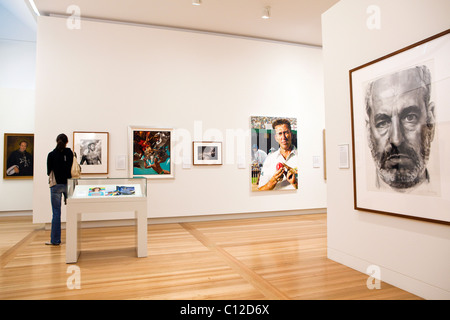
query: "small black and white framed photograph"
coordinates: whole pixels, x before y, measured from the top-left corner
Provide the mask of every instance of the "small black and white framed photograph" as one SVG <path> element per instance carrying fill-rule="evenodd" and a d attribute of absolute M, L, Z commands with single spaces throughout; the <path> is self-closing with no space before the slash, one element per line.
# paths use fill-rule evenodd
<path fill-rule="evenodd" d="M 73 150 L 77 156 L 77 160 L 81 167 L 82 174 L 108 174 L 108 166 L 109 132 L 73 132 L 73 143 L 74 147 Z"/>
<path fill-rule="evenodd" d="M 193 142 L 193 165 L 222 165 L 222 142 L 205 142 Z"/>

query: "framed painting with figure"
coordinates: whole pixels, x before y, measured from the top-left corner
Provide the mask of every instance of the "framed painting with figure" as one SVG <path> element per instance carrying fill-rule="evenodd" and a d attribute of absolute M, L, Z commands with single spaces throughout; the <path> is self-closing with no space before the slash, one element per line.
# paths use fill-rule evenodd
<path fill-rule="evenodd" d="M 108 174 L 109 136 L 109 132 L 87 132 L 75 131 L 73 134 L 73 142 L 74 146 L 73 150 L 77 156 L 77 160 L 81 167 L 81 174 Z"/>
<path fill-rule="evenodd" d="M 251 116 L 251 187 L 252 191 L 264 191 L 279 190 L 285 191 L 298 189 L 298 161 L 297 138 L 297 119 L 290 117 Z"/>
<path fill-rule="evenodd" d="M 448 165 L 450 158 L 450 107 L 450 59 L 450 29 L 441 33 L 353 69 L 349 71 L 351 105 L 354 196 L 354 209 L 450 224 L 450 172 Z"/>
<path fill-rule="evenodd" d="M 132 176 L 144 176 L 148 178 L 155 179 L 174 178 L 174 171 L 172 157 L 172 141 L 173 129 L 161 128 L 129 127 L 129 169 Z"/>
<path fill-rule="evenodd" d="M 33 160 L 34 152 L 34 134 L 22 133 L 4 133 L 4 145 L 3 178 L 6 179 L 33 179 L 34 158 Z"/>

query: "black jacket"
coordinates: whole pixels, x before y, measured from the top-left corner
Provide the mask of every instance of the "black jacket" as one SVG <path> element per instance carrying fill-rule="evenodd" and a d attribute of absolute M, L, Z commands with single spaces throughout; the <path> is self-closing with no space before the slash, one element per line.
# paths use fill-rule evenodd
<path fill-rule="evenodd" d="M 65 148 L 62 152 L 55 149 L 48 154 L 47 161 L 47 176 L 53 170 L 57 184 L 67 184 L 67 179 L 71 178 L 71 169 L 73 161 L 73 151 L 69 148 Z"/>
<path fill-rule="evenodd" d="M 12 152 L 7 161 L 7 168 L 10 168 L 12 166 L 17 165 L 19 169 L 19 173 L 13 175 L 16 176 L 33 176 L 33 158 L 31 154 L 26 151 L 22 152 L 18 151 L 20 150 L 16 150 Z"/>

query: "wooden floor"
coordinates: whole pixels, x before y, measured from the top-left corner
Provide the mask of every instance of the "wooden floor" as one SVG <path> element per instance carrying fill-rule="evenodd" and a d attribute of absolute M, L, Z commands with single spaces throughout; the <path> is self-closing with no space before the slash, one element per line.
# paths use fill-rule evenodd
<path fill-rule="evenodd" d="M 381 289 L 369 290 L 366 285 L 367 275 L 327 259 L 326 214 L 202 222 L 148 225 L 148 258 L 136 258 L 134 227 L 115 227 L 82 229 L 82 252 L 77 264 L 65 264 L 65 245 L 54 247 L 43 245 L 49 238 L 49 230 L 44 230 L 43 225 L 33 225 L 30 217 L 20 217 L 0 218 L 0 299 L 133 299 L 192 300 L 203 299 L 244 300 L 351 299 L 420 299 L 418 297 L 385 283 L 381 283 Z M 79 275 L 80 289 L 73 288 L 75 276 Z M 70 266 L 77 266 L 80 273 L 71 273 Z"/>

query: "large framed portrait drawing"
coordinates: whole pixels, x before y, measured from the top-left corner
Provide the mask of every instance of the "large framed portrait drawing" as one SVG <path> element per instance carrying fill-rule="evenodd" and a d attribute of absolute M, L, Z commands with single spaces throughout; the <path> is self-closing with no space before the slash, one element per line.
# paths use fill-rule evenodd
<path fill-rule="evenodd" d="M 174 170 L 172 158 L 173 142 L 173 129 L 165 128 L 148 128 L 144 127 L 130 126 L 129 129 L 129 170 L 131 174 L 131 177 L 138 176 L 144 176 L 148 178 L 155 179 L 174 178 Z"/>
<path fill-rule="evenodd" d="M 74 147 L 73 149 L 77 156 L 77 160 L 81 167 L 81 174 L 108 174 L 109 138 L 109 132 L 87 132 L 75 131 L 73 134 L 73 143 Z"/>
<path fill-rule="evenodd" d="M 34 147 L 34 134 L 22 133 L 4 133 L 4 144 L 3 179 L 33 179 Z"/>
<path fill-rule="evenodd" d="M 450 68 L 450 29 L 441 33 L 353 69 L 349 71 L 351 104 L 353 152 L 354 206 L 358 210 L 389 214 L 441 223 L 450 223 Z"/>

